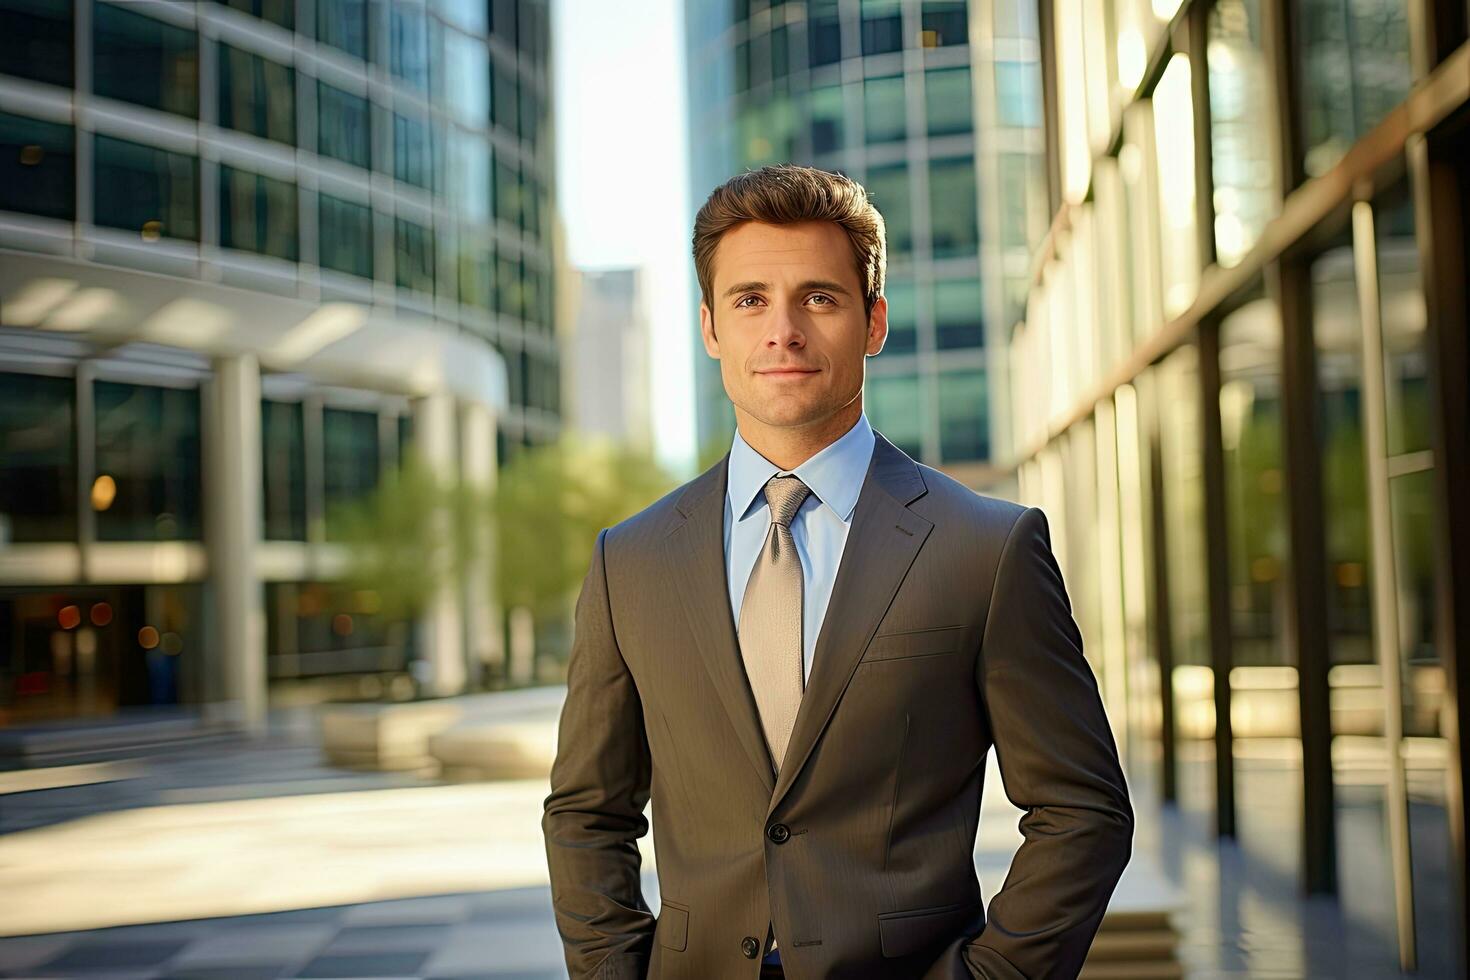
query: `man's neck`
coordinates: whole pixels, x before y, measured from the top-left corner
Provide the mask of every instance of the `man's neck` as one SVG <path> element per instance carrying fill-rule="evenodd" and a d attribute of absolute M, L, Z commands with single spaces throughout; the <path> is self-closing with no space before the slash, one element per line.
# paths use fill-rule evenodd
<path fill-rule="evenodd" d="M 769 426 L 736 408 L 737 427 L 744 441 L 759 454 L 784 471 L 791 471 L 850 431 L 860 418 L 863 408 L 862 400 L 861 396 L 832 416 L 804 426 Z"/>

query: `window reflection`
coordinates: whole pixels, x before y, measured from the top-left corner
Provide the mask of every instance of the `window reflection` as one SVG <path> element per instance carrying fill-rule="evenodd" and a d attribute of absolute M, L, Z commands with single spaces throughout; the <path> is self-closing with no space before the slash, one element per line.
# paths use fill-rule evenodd
<path fill-rule="evenodd" d="M 428 294 L 434 292 L 434 241 L 429 228 L 422 224 L 402 218 L 395 218 L 395 265 L 397 286 Z"/>
<path fill-rule="evenodd" d="M 841 57 L 841 35 L 837 0 L 810 0 L 808 7 L 809 64 L 812 68 L 838 62 Z"/>
<path fill-rule="evenodd" d="M 989 418 L 986 377 L 983 369 L 942 372 L 938 376 L 940 453 L 943 459 L 949 461 L 984 459 L 989 457 Z"/>
<path fill-rule="evenodd" d="M 368 206 L 346 200 L 327 194 L 320 194 L 319 199 L 319 265 L 324 268 L 368 279 L 374 278 L 373 215 Z"/>
<path fill-rule="evenodd" d="M 940 349 L 973 348 L 983 346 L 984 340 L 981 285 L 977 269 L 974 276 L 958 279 L 937 281 L 934 287 L 935 335 L 936 347 Z"/>
<path fill-rule="evenodd" d="M 822 154 L 839 150 L 843 144 L 844 122 L 843 91 L 841 86 L 833 85 L 814 89 L 810 96 L 811 118 L 811 137 L 814 154 Z"/>
<path fill-rule="evenodd" d="M 426 189 L 432 187 L 431 170 L 432 163 L 428 124 L 422 119 L 395 114 L 393 115 L 394 157 L 394 175 L 398 180 Z"/>
<path fill-rule="evenodd" d="M 898 447 L 914 458 L 922 458 L 922 436 L 925 418 L 928 414 L 921 403 L 919 381 L 915 375 L 899 376 L 870 375 L 864 387 L 865 408 L 875 428 Z"/>
<path fill-rule="evenodd" d="M 147 242 L 164 237 L 198 241 L 198 162 L 196 158 L 97 134 L 94 138 L 94 222 L 98 225 L 139 232 Z"/>
<path fill-rule="evenodd" d="M 96 479 L 91 489 L 98 539 L 138 541 L 198 540 L 201 533 L 200 476 L 200 420 L 198 391 L 99 381 L 94 386 L 96 433 Z"/>
<path fill-rule="evenodd" d="M 485 127 L 490 119 L 490 73 L 488 52 L 484 43 L 452 29 L 444 29 L 443 34 L 443 70 L 436 94 L 453 117 L 471 127 Z"/>
<path fill-rule="evenodd" d="M 973 127 L 971 103 L 971 76 L 968 68 L 947 68 L 932 70 L 925 73 L 925 95 L 928 132 L 931 137 L 969 132 Z"/>
<path fill-rule="evenodd" d="M 423 9 L 418 3 L 399 1 L 392 8 L 389 34 L 391 46 L 390 65 L 393 75 L 426 94 L 429 90 L 429 56 L 427 26 Z"/>
<path fill-rule="evenodd" d="M 1154 92 L 1153 105 L 1155 132 L 1154 139 L 1158 157 L 1159 222 L 1164 316 L 1171 319 L 1189 308 L 1197 293 L 1200 273 L 1196 228 L 1193 125 L 1190 63 L 1184 54 L 1173 55 Z"/>
<path fill-rule="evenodd" d="M 294 262 L 298 257 L 297 216 L 297 190 L 295 184 L 221 165 L 220 171 L 220 244 L 225 247 L 257 252 Z"/>
<path fill-rule="evenodd" d="M 220 4 L 234 8 L 262 20 L 268 21 L 288 30 L 294 29 L 294 0 L 215 0 Z"/>
<path fill-rule="evenodd" d="M 861 0 L 861 23 L 862 49 L 864 56 L 902 50 L 901 3 L 897 0 Z"/>
<path fill-rule="evenodd" d="M 74 132 L 71 126 L 37 120 L 0 112 L 0 210 L 20 212 L 67 220 L 73 219 L 75 214 L 75 169 Z"/>
<path fill-rule="evenodd" d="M 77 534 L 77 498 L 74 425 L 76 380 L 69 378 L 0 372 L 0 471 L 6 475 L 0 482 L 0 542 L 75 541 Z"/>
<path fill-rule="evenodd" d="M 447 188 L 446 193 L 460 217 L 474 222 L 489 222 L 491 218 L 491 174 L 490 145 L 483 136 L 452 127 L 449 132 Z"/>
<path fill-rule="evenodd" d="M 965 0 L 924 0 L 921 11 L 921 47 L 931 47 L 960 45 L 968 43 L 968 26 Z"/>
<path fill-rule="evenodd" d="M 71 86 L 73 82 L 73 4 L 67 0 L 0 0 L 0 72 L 60 86 Z"/>
<path fill-rule="evenodd" d="M 1407 95 L 1411 80 L 1405 0 L 1304 0 L 1295 6 L 1301 81 L 1300 120 L 1304 150 L 1303 168 L 1307 177 L 1319 176 L 1335 165 L 1353 142 L 1367 132 Z"/>
<path fill-rule="evenodd" d="M 900 75 L 867 79 L 863 85 L 864 111 L 866 139 L 869 144 L 880 143 L 903 139 L 906 135 L 906 121 L 904 87 L 904 77 Z"/>
<path fill-rule="evenodd" d="M 198 46 L 195 32 L 149 17 L 130 8 L 100 2 L 93 5 L 93 89 L 96 94 L 190 117 L 198 116 Z"/>
<path fill-rule="evenodd" d="M 1279 198 L 1272 135 L 1275 110 L 1268 65 L 1262 43 L 1262 21 L 1258 0 L 1219 0 L 1209 16 L 1207 49 L 1213 186 L 1214 235 L 1218 264 L 1228 267 L 1237 264 L 1255 243 L 1269 218 L 1275 213 Z"/>
<path fill-rule="evenodd" d="M 380 467 L 378 438 L 379 420 L 377 413 L 373 412 L 329 407 L 322 411 L 323 448 L 325 461 L 323 473 L 327 540 L 336 540 L 341 534 L 340 522 L 334 518 L 339 507 L 359 501 L 378 485 Z"/>
<path fill-rule="evenodd" d="M 1220 325 L 1221 417 L 1233 660 L 1243 666 L 1291 664 L 1284 642 L 1289 622 L 1282 430 L 1281 375 L 1281 323 L 1274 301 L 1263 297 L 1251 300 L 1227 316 Z"/>
<path fill-rule="evenodd" d="M 371 169 L 371 143 L 370 104 L 366 98 L 352 94 L 323 82 L 318 82 L 318 153 L 366 169 Z"/>
<path fill-rule="evenodd" d="M 288 144 L 295 144 L 295 74 L 294 69 L 222 43 L 218 46 L 219 56 L 219 125 Z"/>
<path fill-rule="evenodd" d="M 316 36 L 318 41 L 364 60 L 368 59 L 368 0 L 316 0 Z"/>
<path fill-rule="evenodd" d="M 1375 231 L 1385 365 L 1389 455 L 1431 450 L 1431 413 L 1426 342 L 1426 314 L 1412 200 L 1404 193 L 1375 207 Z"/>
<path fill-rule="evenodd" d="M 865 186 L 871 201 L 884 217 L 886 229 L 886 241 L 890 256 L 899 253 L 906 253 L 912 250 L 912 231 L 910 193 L 907 164 L 901 163 L 895 165 L 870 169 Z"/>
<path fill-rule="evenodd" d="M 286 402 L 262 399 L 262 516 L 264 537 L 269 540 L 306 540 L 305 492 L 305 467 L 303 409 L 301 402 Z"/>
<path fill-rule="evenodd" d="M 930 210 L 933 255 L 938 258 L 974 255 L 978 248 L 978 232 L 977 191 L 973 157 L 968 156 L 931 161 L 929 178 Z"/>

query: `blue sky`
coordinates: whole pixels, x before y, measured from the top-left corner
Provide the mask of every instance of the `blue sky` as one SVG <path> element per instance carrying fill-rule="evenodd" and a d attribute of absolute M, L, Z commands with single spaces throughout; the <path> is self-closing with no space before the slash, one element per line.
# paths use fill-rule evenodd
<path fill-rule="evenodd" d="M 572 265 L 584 268 L 643 266 L 650 287 L 652 407 L 658 459 L 677 472 L 687 473 L 695 457 L 691 366 L 700 327 L 691 307 L 687 162 L 681 0 L 553 0 L 558 202 Z"/>

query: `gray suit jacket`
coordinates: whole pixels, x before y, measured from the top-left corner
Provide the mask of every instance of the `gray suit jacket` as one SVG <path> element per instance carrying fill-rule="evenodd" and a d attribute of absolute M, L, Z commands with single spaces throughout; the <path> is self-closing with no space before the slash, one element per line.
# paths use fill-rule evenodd
<path fill-rule="evenodd" d="M 1113 739 L 1050 542 L 1045 512 L 983 495 L 914 460 L 878 433 L 783 767 L 774 778 L 728 602 L 722 534 L 727 458 L 634 516 L 599 533 L 577 606 L 567 692 L 543 821 L 556 919 L 572 978 L 755 978 L 769 925 L 790 978 L 1075 978 L 1132 849 L 1133 813 Z M 1023 811 L 1021 844 L 1003 887 L 984 907 L 973 858 L 986 755 L 994 744 L 1007 797 Z M 639 848 L 650 794 L 661 908 L 655 918 L 641 893 Z"/>

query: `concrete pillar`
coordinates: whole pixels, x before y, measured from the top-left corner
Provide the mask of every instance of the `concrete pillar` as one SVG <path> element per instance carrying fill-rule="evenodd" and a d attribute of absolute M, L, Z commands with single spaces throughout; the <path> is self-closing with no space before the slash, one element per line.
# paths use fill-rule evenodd
<path fill-rule="evenodd" d="M 501 610 L 496 595 L 496 558 L 493 516 L 487 509 L 480 514 L 484 522 L 473 529 L 479 536 L 473 564 L 466 574 L 463 585 L 465 640 L 471 686 L 478 687 L 487 676 L 503 676 L 505 659 Z M 461 479 L 477 494 L 476 498 L 488 508 L 488 494 L 496 485 L 498 469 L 496 457 L 496 416 L 487 405 L 470 402 L 460 409 L 460 445 Z"/>
<path fill-rule="evenodd" d="M 252 735 L 264 734 L 267 715 L 267 677 L 262 586 L 256 571 L 256 549 L 261 536 L 261 407 L 259 366 L 253 354 L 215 358 L 206 406 L 205 435 L 206 544 L 213 615 L 210 694 L 202 711 L 206 719 L 237 725 Z"/>
<path fill-rule="evenodd" d="M 451 696 L 464 691 L 467 677 L 464 641 L 463 610 L 459 582 L 441 581 L 436 592 L 417 622 L 419 647 L 427 661 L 424 672 L 424 692 L 431 696 Z M 456 407 L 452 395 L 441 392 L 415 399 L 412 404 L 413 432 L 412 446 L 418 462 L 425 465 L 441 480 L 457 479 L 458 440 L 456 434 Z M 434 519 L 446 523 L 453 519 L 451 514 L 442 511 Z"/>

